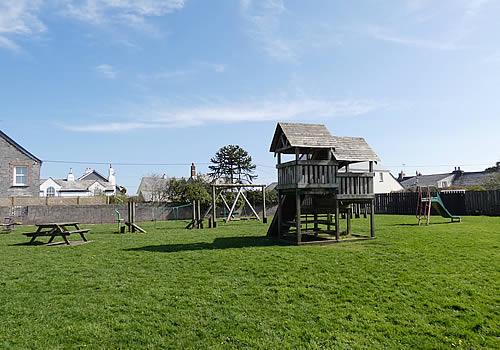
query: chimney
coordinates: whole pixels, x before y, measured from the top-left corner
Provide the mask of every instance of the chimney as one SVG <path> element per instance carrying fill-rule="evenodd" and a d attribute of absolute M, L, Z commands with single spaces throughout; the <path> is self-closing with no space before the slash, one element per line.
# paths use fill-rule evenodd
<path fill-rule="evenodd" d="M 192 163 L 191 168 L 191 178 L 195 178 L 196 176 L 196 167 L 194 163 Z"/>
<path fill-rule="evenodd" d="M 398 182 L 399 182 L 403 181 L 405 177 L 405 172 L 404 174 L 403 169 L 398 175 L 398 180 L 397 178 Z"/>
<path fill-rule="evenodd" d="M 67 181 L 70 182 L 74 182 L 75 180 L 74 173 L 73 175 L 72 169 L 71 167 L 67 176 Z"/>
<path fill-rule="evenodd" d="M 108 176 L 108 181 L 112 186 L 116 187 L 116 179 L 115 172 L 111 164 L 109 165 Z"/>
<path fill-rule="evenodd" d="M 455 175 L 455 178 L 457 178 L 463 175 L 464 171 L 461 170 L 460 166 L 454 168 L 456 169 L 451 173 Z"/>

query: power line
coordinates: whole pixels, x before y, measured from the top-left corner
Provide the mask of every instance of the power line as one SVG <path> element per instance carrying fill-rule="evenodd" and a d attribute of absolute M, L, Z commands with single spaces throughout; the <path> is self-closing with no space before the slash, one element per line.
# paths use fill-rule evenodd
<path fill-rule="evenodd" d="M 45 160 L 42 162 L 48 163 L 71 164 L 99 165 L 106 165 L 111 164 L 121 166 L 190 166 L 192 163 L 135 163 L 113 162 L 99 162 L 91 161 L 93 162 L 79 161 L 57 160 Z M 207 165 L 211 163 L 199 162 L 195 162 L 195 164 Z"/>
<path fill-rule="evenodd" d="M 119 166 L 190 166 L 192 163 L 139 163 L 117 162 L 107 162 L 85 161 L 57 160 L 44 160 L 43 162 L 47 163 L 70 164 L 98 165 L 106 165 L 111 164 Z M 442 167 L 465 166 L 485 166 L 493 164 L 491 163 L 460 164 L 425 164 L 415 165 L 403 163 L 398 164 L 384 164 L 384 166 L 389 167 L 404 167 L 408 168 L 429 167 Z M 264 168 L 269 168 L 274 169 L 277 167 L 274 165 L 260 164 L 256 164 L 257 167 Z M 193 162 L 197 165 L 210 165 L 213 163 L 207 162 Z"/>

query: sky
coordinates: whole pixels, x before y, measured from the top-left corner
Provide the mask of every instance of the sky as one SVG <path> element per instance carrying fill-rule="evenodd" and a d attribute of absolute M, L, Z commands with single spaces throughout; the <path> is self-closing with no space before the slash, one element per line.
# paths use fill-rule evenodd
<path fill-rule="evenodd" d="M 467 171 L 482 170 L 500 160 L 500 0 L 309 0 L 0 0 L 0 129 L 42 160 L 42 177 L 65 178 L 70 167 L 78 175 L 89 166 L 107 175 L 107 164 L 111 162 L 116 170 L 118 183 L 134 194 L 143 175 L 189 176 L 189 165 L 195 161 L 199 172 L 205 172 L 211 157 L 223 145 L 238 144 L 249 152 L 257 166 L 258 182 L 269 183 L 276 179 L 275 158 L 268 148 L 278 121 L 324 123 L 334 135 L 364 137 L 394 176 L 403 169 L 407 174 L 451 172 L 456 165 Z"/>

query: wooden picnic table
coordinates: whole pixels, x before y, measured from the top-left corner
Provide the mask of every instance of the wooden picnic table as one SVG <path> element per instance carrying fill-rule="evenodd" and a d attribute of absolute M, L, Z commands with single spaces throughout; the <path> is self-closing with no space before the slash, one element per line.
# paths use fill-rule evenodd
<path fill-rule="evenodd" d="M 71 245 L 67 237 L 72 234 L 79 234 L 83 241 L 88 242 L 84 235 L 90 231 L 89 229 L 81 229 L 78 222 L 64 222 L 62 223 L 47 223 L 37 224 L 37 230 L 34 232 L 25 233 L 23 234 L 31 238 L 29 244 L 33 244 L 38 237 L 42 237 L 51 236 L 47 244 L 52 242 L 56 236 L 61 236 L 66 244 Z"/>

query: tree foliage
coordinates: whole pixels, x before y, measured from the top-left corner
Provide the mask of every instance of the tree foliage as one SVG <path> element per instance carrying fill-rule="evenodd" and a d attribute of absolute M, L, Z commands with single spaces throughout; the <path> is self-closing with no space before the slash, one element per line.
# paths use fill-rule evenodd
<path fill-rule="evenodd" d="M 184 194 L 186 199 L 191 202 L 195 201 L 199 201 L 203 204 L 206 204 L 210 202 L 211 197 L 208 191 L 208 184 L 201 179 L 197 179 L 190 182 L 186 185 Z"/>
<path fill-rule="evenodd" d="M 211 160 L 212 165 L 209 166 L 211 178 L 216 179 L 222 178 L 226 180 L 230 183 L 241 183 L 246 182 L 251 183 L 257 176 L 255 173 L 256 166 L 252 162 L 252 157 L 244 149 L 237 145 L 228 145 L 219 149 L 215 155 Z"/>
<path fill-rule="evenodd" d="M 497 173 L 497 174 L 486 181 L 482 184 L 482 187 L 486 190 L 499 190 L 500 188 L 500 173 Z"/>

